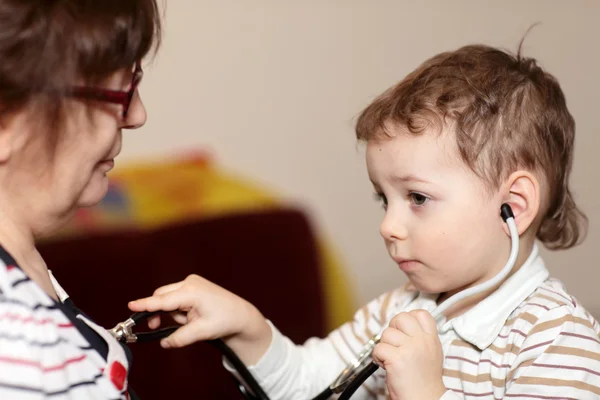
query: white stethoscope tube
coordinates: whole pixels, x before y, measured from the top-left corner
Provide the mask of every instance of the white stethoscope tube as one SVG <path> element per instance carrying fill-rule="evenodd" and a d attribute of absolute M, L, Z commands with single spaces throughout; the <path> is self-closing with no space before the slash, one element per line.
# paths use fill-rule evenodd
<path fill-rule="evenodd" d="M 519 236 L 517 227 L 511 210 L 510 215 L 506 220 L 510 232 L 511 242 L 511 250 L 507 262 L 501 271 L 493 278 L 480 284 L 464 290 L 450 297 L 431 312 L 432 316 L 437 320 L 442 316 L 444 312 L 461 301 L 469 297 L 486 291 L 502 282 L 506 278 L 513 268 L 517 260 L 519 249 Z"/>

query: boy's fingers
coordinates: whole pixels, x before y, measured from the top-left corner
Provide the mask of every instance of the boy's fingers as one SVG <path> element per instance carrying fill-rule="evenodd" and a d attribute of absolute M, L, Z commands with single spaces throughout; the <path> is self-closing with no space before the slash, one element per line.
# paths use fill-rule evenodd
<path fill-rule="evenodd" d="M 188 304 L 185 300 L 185 296 L 182 296 L 179 292 L 171 291 L 166 293 L 136 300 L 129 303 L 128 306 L 132 311 L 175 311 L 183 308 Z"/>
<path fill-rule="evenodd" d="M 173 291 L 178 289 L 182 286 L 184 282 L 180 280 L 180 282 L 173 283 L 171 284 L 165 285 L 156 289 L 153 294 L 154 295 L 158 295 Z"/>
<path fill-rule="evenodd" d="M 157 296 L 172 292 L 178 289 L 183 285 L 183 281 L 170 284 L 157 288 L 154 292 L 152 296 L 147 297 L 131 301 L 127 304 L 132 311 L 158 311 L 156 310 L 150 310 L 146 308 L 148 303 L 147 299 Z"/>
<path fill-rule="evenodd" d="M 208 328 L 199 321 L 182 326 L 168 337 L 160 341 L 163 348 L 181 348 L 201 340 L 213 339 Z"/>
<path fill-rule="evenodd" d="M 379 342 L 375 347 L 372 354 L 372 358 L 374 363 L 383 368 L 385 368 L 386 362 L 392 359 L 394 355 L 398 348 L 389 344 Z"/>
<path fill-rule="evenodd" d="M 148 319 L 148 327 L 152 330 L 154 330 L 160 327 L 161 322 L 160 317 L 159 315 L 154 315 Z"/>
<path fill-rule="evenodd" d="M 171 312 L 171 315 L 174 321 L 179 324 L 182 325 L 187 324 L 188 322 L 187 314 L 186 313 L 178 312 Z"/>
<path fill-rule="evenodd" d="M 406 335 L 398 329 L 392 328 L 387 328 L 383 331 L 380 342 L 383 343 L 398 347 L 402 345 L 406 342 Z"/>
<path fill-rule="evenodd" d="M 432 316 L 428 311 L 424 310 L 414 310 L 410 312 L 416 320 L 417 320 L 421 327 L 423 331 L 429 334 L 437 334 L 438 332 L 436 323 Z"/>
<path fill-rule="evenodd" d="M 413 314 L 405 312 L 403 312 L 394 317 L 390 322 L 390 327 L 394 328 L 402 332 L 407 335 L 412 337 L 420 335 L 422 333 L 422 329 L 419 322 L 418 322 Z"/>

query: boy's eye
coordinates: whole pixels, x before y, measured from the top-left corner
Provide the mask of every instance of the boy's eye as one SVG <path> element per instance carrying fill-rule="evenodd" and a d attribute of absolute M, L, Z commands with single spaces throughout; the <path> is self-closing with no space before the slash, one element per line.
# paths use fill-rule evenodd
<path fill-rule="evenodd" d="M 386 209 L 388 204 L 387 205 L 387 200 L 386 196 L 382 193 L 375 193 L 375 197 L 378 202 L 380 202 L 383 208 Z"/>
<path fill-rule="evenodd" d="M 421 206 L 425 204 L 429 199 L 428 197 L 422 194 L 413 192 L 409 194 L 411 200 L 413 204 L 417 206 Z"/>

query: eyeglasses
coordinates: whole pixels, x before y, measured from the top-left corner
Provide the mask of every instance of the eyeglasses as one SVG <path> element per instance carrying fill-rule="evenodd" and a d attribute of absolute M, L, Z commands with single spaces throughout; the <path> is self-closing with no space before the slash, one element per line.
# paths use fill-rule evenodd
<path fill-rule="evenodd" d="M 122 91 L 99 88 L 92 87 L 78 86 L 73 88 L 72 96 L 87 99 L 123 105 L 122 117 L 126 119 L 135 92 L 143 76 L 143 71 L 140 62 L 137 62 L 134 69 L 131 85 L 129 91 Z"/>

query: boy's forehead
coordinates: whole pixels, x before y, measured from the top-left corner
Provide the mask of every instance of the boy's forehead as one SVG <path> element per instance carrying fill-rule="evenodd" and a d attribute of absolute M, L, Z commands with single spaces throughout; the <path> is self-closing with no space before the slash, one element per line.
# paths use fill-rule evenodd
<path fill-rule="evenodd" d="M 388 130 L 389 136 L 369 140 L 367 144 L 367 163 L 374 167 L 387 169 L 388 168 L 406 170 L 401 172 L 415 174 L 410 170 L 418 170 L 422 173 L 433 172 L 450 168 L 463 167 L 463 163 L 460 157 L 454 133 L 445 129 L 441 131 L 434 129 L 427 130 L 419 134 L 414 134 L 401 127 L 396 127 Z"/>

